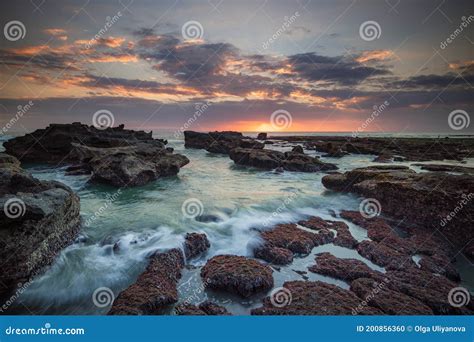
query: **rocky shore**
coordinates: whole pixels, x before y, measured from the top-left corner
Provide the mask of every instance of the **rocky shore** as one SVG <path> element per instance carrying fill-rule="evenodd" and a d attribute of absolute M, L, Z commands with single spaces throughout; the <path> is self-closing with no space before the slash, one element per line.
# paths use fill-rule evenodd
<path fill-rule="evenodd" d="M 43 271 L 44 267 L 51 264 L 60 251 L 75 240 L 80 228 L 80 210 L 79 197 L 68 187 L 56 181 L 41 181 L 33 177 L 21 168 L 20 163 L 15 157 L 6 154 L 0 153 L 0 214 L 0 259 L 2 263 L 2 272 L 0 272 L 0 298 L 2 298 Z"/>

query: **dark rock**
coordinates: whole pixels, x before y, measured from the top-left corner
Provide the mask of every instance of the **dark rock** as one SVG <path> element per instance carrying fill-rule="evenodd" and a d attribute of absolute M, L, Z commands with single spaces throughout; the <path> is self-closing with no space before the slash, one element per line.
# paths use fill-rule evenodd
<path fill-rule="evenodd" d="M 254 255 L 255 257 L 277 265 L 285 265 L 290 264 L 293 260 L 293 253 L 289 249 L 277 247 L 272 246 L 268 244 L 266 244 L 260 247 L 259 247 L 254 250 Z"/>
<path fill-rule="evenodd" d="M 220 306 L 208 301 L 202 303 L 198 306 L 193 305 L 184 303 L 179 305 L 175 308 L 175 313 L 178 315 L 189 315 L 204 316 L 208 315 L 213 316 L 224 316 L 231 315 L 224 307 Z"/>
<path fill-rule="evenodd" d="M 20 162 L 14 157 L 0 152 L 0 259 L 2 263 L 2 270 L 0 274 L 0 298 L 10 293 L 16 288 L 18 283 L 26 283 L 41 272 L 45 266 L 50 265 L 61 250 L 75 240 L 80 228 L 80 205 L 78 196 L 68 187 L 58 182 L 52 181 L 41 181 L 33 177 L 20 167 Z"/>
<path fill-rule="evenodd" d="M 208 250 L 210 246 L 210 243 L 205 233 L 187 233 L 185 237 L 184 250 L 186 259 L 194 258 L 199 256 Z"/>
<path fill-rule="evenodd" d="M 266 140 L 267 138 L 267 133 L 259 133 L 257 137 L 258 140 Z"/>
<path fill-rule="evenodd" d="M 304 151 L 302 146 L 298 145 L 294 147 L 293 148 L 291 152 L 295 153 L 304 154 Z"/>
<path fill-rule="evenodd" d="M 356 239 L 351 234 L 348 225 L 341 221 L 334 221 L 324 220 L 319 217 L 312 217 L 307 220 L 298 222 L 302 226 L 315 230 L 319 232 L 319 234 L 323 234 L 327 236 L 327 239 L 325 243 L 333 242 L 335 245 L 347 248 L 355 248 L 358 243 Z M 337 235 L 335 238 L 333 232 L 332 234 L 331 229 L 336 231 Z"/>
<path fill-rule="evenodd" d="M 374 158 L 373 162 L 382 163 L 391 163 L 393 161 L 393 157 L 390 155 L 381 154 L 375 158 Z"/>
<path fill-rule="evenodd" d="M 320 274 L 343 280 L 348 282 L 360 278 L 367 278 L 382 279 L 383 275 L 379 272 L 373 270 L 362 261 L 355 259 L 338 258 L 329 253 L 325 252 L 326 253 L 320 253 L 316 255 L 316 265 L 311 266 L 308 268 L 311 272 Z"/>
<path fill-rule="evenodd" d="M 283 153 L 278 151 L 263 149 L 254 149 L 236 148 L 231 150 L 229 156 L 236 164 L 250 166 L 269 170 L 281 167 L 285 170 L 289 171 L 310 172 L 325 171 L 337 169 L 336 165 L 321 162 L 319 159 L 304 154 L 291 152 Z"/>
<path fill-rule="evenodd" d="M 202 133 L 193 131 L 184 131 L 185 143 L 185 147 L 188 148 L 207 149 L 214 142 L 221 140 L 232 140 L 236 139 L 238 140 L 244 138 L 242 133 L 229 131 Z"/>
<path fill-rule="evenodd" d="M 361 305 L 362 300 L 352 292 L 341 288 L 337 286 L 319 281 L 314 282 L 308 281 L 292 281 L 284 283 L 282 293 L 279 299 L 276 295 L 273 301 L 279 306 L 274 306 L 270 297 L 265 298 L 262 307 L 251 310 L 251 315 L 351 315 L 355 309 Z M 377 315 L 384 314 L 378 309 L 368 305 L 361 307 L 359 314 L 364 315 Z"/>
<path fill-rule="evenodd" d="M 178 249 L 172 249 L 163 253 L 156 253 L 150 257 L 150 261 L 145 271 L 138 277 L 137 281 L 119 294 L 115 300 L 111 309 L 108 314 L 115 315 L 159 314 L 161 309 L 178 301 L 177 283 L 181 277 L 181 271 L 184 265 L 184 261 L 182 251 Z"/>
<path fill-rule="evenodd" d="M 201 270 L 201 276 L 206 287 L 213 289 L 226 291 L 237 294 L 243 297 L 249 297 L 256 293 L 269 290 L 273 285 L 273 280 L 271 268 L 262 264 L 255 260 L 240 256 L 228 255 L 221 255 L 211 258 Z"/>
<path fill-rule="evenodd" d="M 390 290 L 387 285 L 388 279 L 377 281 L 373 279 L 365 278 L 360 278 L 352 281 L 350 289 L 370 305 L 378 308 L 388 315 L 433 315 L 431 308 L 414 298 L 396 291 Z"/>
<path fill-rule="evenodd" d="M 474 173 L 474 168 L 472 167 L 468 167 L 456 165 L 442 164 L 411 164 L 411 166 L 417 166 L 424 170 L 440 172 L 455 172 L 469 174 L 473 175 Z"/>

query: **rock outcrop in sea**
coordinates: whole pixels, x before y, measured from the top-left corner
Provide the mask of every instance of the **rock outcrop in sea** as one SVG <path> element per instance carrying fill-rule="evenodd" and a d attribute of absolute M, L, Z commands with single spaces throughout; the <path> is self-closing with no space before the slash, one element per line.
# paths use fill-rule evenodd
<path fill-rule="evenodd" d="M 80 206 L 79 197 L 68 187 L 61 183 L 54 181 L 40 181 L 20 167 L 20 162 L 14 157 L 0 152 L 0 229 L 1 237 L 0 260 L 2 260 L 2 270 L 0 274 L 0 297 L 7 295 L 14 290 L 20 284 L 24 284 L 42 271 L 44 267 L 51 264 L 60 251 L 75 239 L 80 229 Z"/>

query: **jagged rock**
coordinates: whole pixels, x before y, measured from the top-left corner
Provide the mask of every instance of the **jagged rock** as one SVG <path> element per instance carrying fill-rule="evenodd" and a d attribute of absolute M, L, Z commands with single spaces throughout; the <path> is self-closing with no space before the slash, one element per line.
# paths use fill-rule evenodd
<path fill-rule="evenodd" d="M 282 152 L 272 150 L 262 149 L 235 148 L 231 150 L 229 156 L 236 164 L 250 166 L 258 168 L 270 170 L 280 167 L 288 171 L 311 172 L 334 170 L 338 168 L 332 164 L 322 162 L 318 159 L 304 154 L 291 152 L 282 153 Z"/>
<path fill-rule="evenodd" d="M 325 252 L 316 255 L 316 264 L 307 268 L 312 272 L 321 274 L 349 282 L 359 278 L 367 278 L 382 279 L 383 275 L 379 272 L 373 270 L 362 261 L 355 259 L 338 258 L 329 253 Z"/>
<path fill-rule="evenodd" d="M 358 278 L 351 283 L 350 289 L 370 305 L 378 308 L 388 315 L 432 315 L 433 311 L 426 305 L 417 299 L 396 291 L 390 290 L 387 285 L 388 279 L 380 281 L 367 278 Z"/>
<path fill-rule="evenodd" d="M 208 250 L 210 246 L 210 243 L 205 233 L 187 233 L 185 237 L 184 248 L 186 259 L 194 258 L 199 256 Z"/>
<path fill-rule="evenodd" d="M 20 163 L 16 158 L 0 152 L 0 257 L 2 268 L 0 275 L 0 297 L 7 295 L 13 291 L 18 283 L 25 283 L 42 271 L 44 267 L 52 263 L 55 258 L 62 249 L 74 241 L 80 229 L 80 205 L 78 196 L 68 187 L 61 183 L 53 181 L 41 181 L 33 177 L 20 167 Z"/>
<path fill-rule="evenodd" d="M 391 163 L 393 161 L 393 157 L 390 155 L 382 154 L 373 159 L 373 162 L 380 163 Z"/>
<path fill-rule="evenodd" d="M 334 221 L 324 220 L 319 217 L 312 217 L 307 220 L 298 222 L 301 225 L 310 229 L 316 230 L 321 234 L 325 234 L 328 238 L 326 244 L 332 241 L 335 245 L 347 248 L 355 248 L 358 243 L 356 239 L 351 234 L 348 225 L 341 221 Z M 335 230 L 337 234 L 335 238 L 331 230 Z"/>
<path fill-rule="evenodd" d="M 264 132 L 260 133 L 257 135 L 257 139 L 260 140 L 266 140 L 267 138 L 267 133 L 262 133 Z"/>
<path fill-rule="evenodd" d="M 277 265 L 285 265 L 290 264 L 293 260 L 293 253 L 289 249 L 277 247 L 272 246 L 266 243 L 265 245 L 258 247 L 254 250 L 254 255 L 255 257 Z"/>
<path fill-rule="evenodd" d="M 271 297 L 266 297 L 263 302 L 263 306 L 252 310 L 251 315 L 351 315 L 355 309 L 361 304 L 362 300 L 352 292 L 341 288 L 337 286 L 319 281 L 293 281 L 289 282 L 285 282 L 283 286 L 286 290 L 281 290 L 280 296 L 277 294 L 273 300 L 277 305 L 273 305 Z M 380 310 L 369 305 L 361 306 L 359 314 L 364 315 L 377 315 L 384 314 Z"/>
<path fill-rule="evenodd" d="M 298 145 L 294 147 L 293 148 L 291 152 L 295 153 L 304 154 L 304 151 L 302 146 Z"/>
<path fill-rule="evenodd" d="M 199 132 L 191 131 L 184 131 L 185 145 L 186 148 L 207 149 L 211 143 L 221 140 L 232 140 L 236 139 L 239 140 L 244 138 L 242 134 L 243 133 L 228 131 L 203 133 Z"/>
<path fill-rule="evenodd" d="M 249 297 L 256 293 L 269 290 L 273 285 L 273 280 L 271 268 L 255 260 L 240 256 L 230 255 L 220 255 L 211 258 L 201 270 L 201 276 L 205 286 L 212 289 L 221 290 L 237 294 L 243 297 Z"/>
<path fill-rule="evenodd" d="M 172 249 L 163 253 L 156 253 L 150 257 L 150 261 L 146 269 L 138 278 L 136 282 L 120 293 L 114 301 L 113 305 L 108 315 L 126 315 L 159 314 L 163 308 L 178 301 L 177 283 L 181 277 L 181 271 L 184 266 L 184 261 L 182 251 L 178 249 Z"/>

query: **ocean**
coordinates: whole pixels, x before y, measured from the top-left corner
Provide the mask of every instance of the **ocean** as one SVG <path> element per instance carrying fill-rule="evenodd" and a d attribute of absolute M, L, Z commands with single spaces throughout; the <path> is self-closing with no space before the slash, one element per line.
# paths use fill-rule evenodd
<path fill-rule="evenodd" d="M 259 306 L 265 294 L 245 299 L 203 289 L 199 274 L 201 266 L 212 256 L 223 254 L 251 256 L 253 247 L 260 242 L 256 228 L 265 229 L 278 223 L 293 222 L 315 215 L 327 219 L 335 219 L 330 215 L 344 210 L 358 210 L 361 198 L 351 194 L 341 194 L 327 191 L 320 182 L 325 173 L 285 172 L 281 174 L 238 166 L 227 156 L 208 153 L 204 150 L 185 149 L 183 140 L 168 132 L 154 136 L 167 139 L 176 152 L 186 155 L 190 161 L 176 176 L 158 180 L 145 186 L 118 190 L 111 187 L 89 184 L 86 176 L 65 176 L 65 167 L 28 164 L 23 166 L 36 177 L 45 180 L 57 180 L 71 187 L 80 197 L 83 228 L 75 243 L 63 250 L 50 267 L 25 287 L 12 309 L 16 314 L 106 314 L 109 308 L 98 308 L 92 301 L 93 292 L 100 287 L 110 288 L 116 296 L 133 282 L 146 266 L 147 257 L 156 251 L 182 246 L 184 234 L 188 232 L 205 232 L 212 245 L 205 256 L 189 261 L 179 285 L 180 300 L 196 304 L 208 299 L 226 307 L 233 314 L 248 314 L 251 309 Z M 374 269 L 385 273 L 385 270 L 359 255 L 356 251 L 329 244 L 315 248 L 309 256 L 296 259 L 291 265 L 275 268 L 274 273 L 275 287 L 280 287 L 287 280 L 301 280 L 304 275 L 310 280 L 320 280 L 348 288 L 348 284 L 342 281 L 309 272 L 306 267 L 314 264 L 314 255 L 326 250 L 338 257 L 359 259 Z M 349 155 L 339 159 L 325 158 L 320 160 L 337 164 L 340 171 L 373 165 L 374 155 Z M 462 285 L 474 291 L 474 279 L 467 260 L 460 256 L 457 265 L 463 279 Z M 367 231 L 345 220 L 357 241 L 367 240 Z M 285 151 L 292 149 L 289 145 L 284 147 L 269 145 L 265 147 Z M 474 165 L 473 157 L 467 161 L 467 166 Z M 311 155 L 322 155 L 315 151 L 305 151 Z M 299 133 L 298 135 L 319 135 L 319 133 Z M 201 216 L 192 217 L 196 210 Z M 424 172 L 416 167 L 412 167 L 419 172 Z"/>

